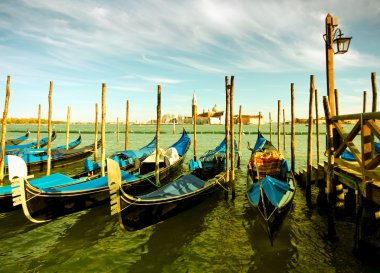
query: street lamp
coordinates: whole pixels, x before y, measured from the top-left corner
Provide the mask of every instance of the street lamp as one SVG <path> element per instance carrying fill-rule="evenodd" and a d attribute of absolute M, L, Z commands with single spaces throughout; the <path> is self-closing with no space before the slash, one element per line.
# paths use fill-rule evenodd
<path fill-rule="evenodd" d="M 334 33 L 333 46 L 334 54 L 343 54 L 347 52 L 351 41 L 352 37 L 343 37 L 343 35 L 341 32 L 340 28 L 337 28 Z"/>
<path fill-rule="evenodd" d="M 337 27 L 339 23 L 339 19 L 328 14 L 325 21 L 326 30 L 326 34 L 322 35 L 325 41 L 326 57 L 326 65 L 327 87 L 327 93 L 331 110 L 331 114 L 335 115 L 335 108 L 334 85 L 334 73 L 333 54 L 343 54 L 347 52 L 351 41 L 352 37 L 344 37 L 340 29 Z"/>

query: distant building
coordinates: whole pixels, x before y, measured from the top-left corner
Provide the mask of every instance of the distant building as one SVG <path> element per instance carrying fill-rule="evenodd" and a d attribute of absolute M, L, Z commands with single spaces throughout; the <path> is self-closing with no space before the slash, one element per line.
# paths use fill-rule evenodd
<path fill-rule="evenodd" d="M 258 115 L 242 115 L 242 124 L 247 125 L 254 124 L 258 125 L 259 124 L 259 120 L 260 118 L 260 123 L 261 125 L 265 124 L 265 121 L 263 115 L 261 115 L 261 117 Z M 239 117 L 237 114 L 234 118 L 235 123 L 239 123 Z"/>
<path fill-rule="evenodd" d="M 197 115 L 197 124 L 224 124 L 224 111 L 219 111 L 218 106 L 215 104 L 211 111 L 210 110 L 206 111 L 205 112 L 204 108 L 202 113 Z M 192 117 L 184 117 L 184 123 L 190 124 L 194 122 Z"/>
<path fill-rule="evenodd" d="M 203 112 L 197 115 L 197 124 L 225 124 L 225 118 L 224 111 L 220 111 L 217 105 L 215 104 L 211 111 L 209 110 L 205 111 L 203 108 Z M 259 115 L 242 115 L 242 123 L 246 125 L 253 124 L 258 124 L 259 122 Z M 184 117 L 184 123 L 191 124 L 193 123 L 193 118 L 191 117 Z M 234 122 L 237 123 L 239 122 L 239 116 L 235 114 L 234 118 Z M 262 114 L 261 117 L 261 124 L 265 124 L 265 122 Z"/>

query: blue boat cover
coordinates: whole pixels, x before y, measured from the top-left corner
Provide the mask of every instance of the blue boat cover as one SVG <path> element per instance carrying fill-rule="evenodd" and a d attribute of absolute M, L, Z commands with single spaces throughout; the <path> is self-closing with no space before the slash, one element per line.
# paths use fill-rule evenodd
<path fill-rule="evenodd" d="M 379 153 L 380 153 L 380 142 L 375 142 L 375 151 Z"/>
<path fill-rule="evenodd" d="M 193 192 L 203 187 L 206 182 L 191 174 L 183 176 L 176 180 L 170 183 L 155 191 L 145 195 L 137 196 L 142 199 L 160 199 L 178 196 Z"/>
<path fill-rule="evenodd" d="M 263 148 L 263 146 L 264 146 L 266 142 L 266 138 L 261 135 L 262 136 L 259 136 L 257 140 L 253 149 L 253 152 L 256 152 Z"/>
<path fill-rule="evenodd" d="M 30 148 L 38 146 L 37 145 L 37 141 L 26 144 L 20 145 L 7 145 L 5 148 L 5 150 L 8 154 L 12 152 L 13 150 L 18 151 L 18 150 Z M 48 137 L 46 137 L 40 140 L 40 146 L 46 146 L 46 144 L 48 141 Z"/>
<path fill-rule="evenodd" d="M 202 168 L 202 162 L 200 160 L 196 160 L 196 161 L 192 159 L 191 159 L 189 164 L 189 168 L 191 171 Z"/>
<path fill-rule="evenodd" d="M 73 179 L 73 181 L 65 186 L 60 185 L 58 184 L 53 186 L 47 187 L 39 187 L 40 190 L 44 192 L 66 192 L 70 191 L 89 190 L 100 188 L 109 186 L 108 185 L 108 176 L 103 176 L 105 177 L 101 177 L 94 179 L 86 181 L 81 181 L 80 179 L 76 180 Z M 121 171 L 121 180 L 124 181 L 132 181 L 138 178 L 136 175 L 133 175 L 128 173 L 124 171 Z"/>
<path fill-rule="evenodd" d="M 176 148 L 177 151 L 179 156 L 182 157 L 183 157 L 186 152 L 190 142 L 190 138 L 186 132 L 184 132 L 180 139 L 174 144 L 170 147 L 172 147 Z"/>
<path fill-rule="evenodd" d="M 120 154 L 124 155 L 127 159 L 125 163 L 125 165 L 127 165 L 133 163 L 135 158 L 144 158 L 146 157 L 155 151 L 156 147 L 156 139 L 154 136 L 154 138 L 149 144 L 138 150 L 129 150 L 118 152 Z M 114 155 L 110 157 L 116 161 L 117 161 L 116 155 Z M 122 167 L 124 167 L 120 165 L 120 162 L 118 162 L 121 168 Z"/>
<path fill-rule="evenodd" d="M 350 151 L 346 150 L 342 153 L 341 158 L 348 161 L 356 161 L 355 157 L 353 155 Z"/>
<path fill-rule="evenodd" d="M 226 139 L 224 138 L 222 142 L 213 150 L 215 153 L 218 152 L 225 152 L 226 150 Z M 237 146 L 237 143 L 235 139 L 234 141 L 235 153 L 239 152 L 238 151 Z M 230 139 L 230 143 L 231 144 L 231 141 Z M 232 146 L 230 145 L 230 147 Z"/>
<path fill-rule="evenodd" d="M 48 176 L 46 176 L 34 179 L 30 181 L 29 181 L 32 186 L 37 187 L 49 187 L 62 185 L 74 182 L 76 180 L 75 179 L 60 173 L 55 173 Z M 0 187 L 0 194 L 11 194 L 12 190 L 10 185 L 5 185 L 7 186 Z"/>
<path fill-rule="evenodd" d="M 281 181 L 270 176 L 267 176 L 261 180 L 262 188 L 265 194 L 268 198 L 271 203 L 276 207 L 278 207 L 279 203 L 286 192 L 290 189 L 290 185 L 287 183 L 283 181 Z M 259 182 L 252 184 L 249 188 L 247 192 L 248 197 L 253 204 L 257 206 L 259 204 L 260 198 L 260 186 Z"/>

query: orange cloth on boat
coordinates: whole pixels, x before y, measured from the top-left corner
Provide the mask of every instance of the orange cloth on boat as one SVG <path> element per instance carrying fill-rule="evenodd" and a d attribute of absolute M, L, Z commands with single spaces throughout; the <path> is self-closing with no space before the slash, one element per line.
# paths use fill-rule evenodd
<path fill-rule="evenodd" d="M 276 151 L 267 151 L 265 152 L 256 152 L 254 157 L 249 164 L 249 168 L 254 170 L 255 171 L 257 166 L 258 169 L 261 174 L 259 176 L 273 174 L 281 172 L 280 171 L 281 164 L 284 157 L 280 152 Z"/>

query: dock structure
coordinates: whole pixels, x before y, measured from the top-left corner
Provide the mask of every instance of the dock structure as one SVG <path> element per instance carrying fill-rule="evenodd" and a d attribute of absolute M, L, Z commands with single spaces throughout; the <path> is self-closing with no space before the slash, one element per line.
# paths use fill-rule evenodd
<path fill-rule="evenodd" d="M 346 206 L 352 208 L 356 214 L 356 226 L 354 238 L 354 250 L 358 251 L 361 244 L 368 238 L 372 238 L 370 244 L 377 243 L 379 234 L 380 220 L 380 152 L 375 150 L 380 138 L 380 112 L 376 111 L 376 102 L 377 94 L 376 89 L 373 93 L 373 101 L 372 112 L 367 112 L 352 114 L 340 115 L 338 110 L 333 116 L 328 97 L 323 97 L 326 122 L 326 155 L 328 160 L 305 169 L 295 172 L 295 176 L 301 185 L 308 185 L 309 180 L 319 188 L 318 206 L 327 208 L 328 228 L 328 234 L 331 239 L 336 238 L 335 225 L 335 210 Z M 342 124 L 349 121 L 353 126 L 349 131 Z M 351 159 L 347 158 L 343 153 L 351 153 Z"/>

